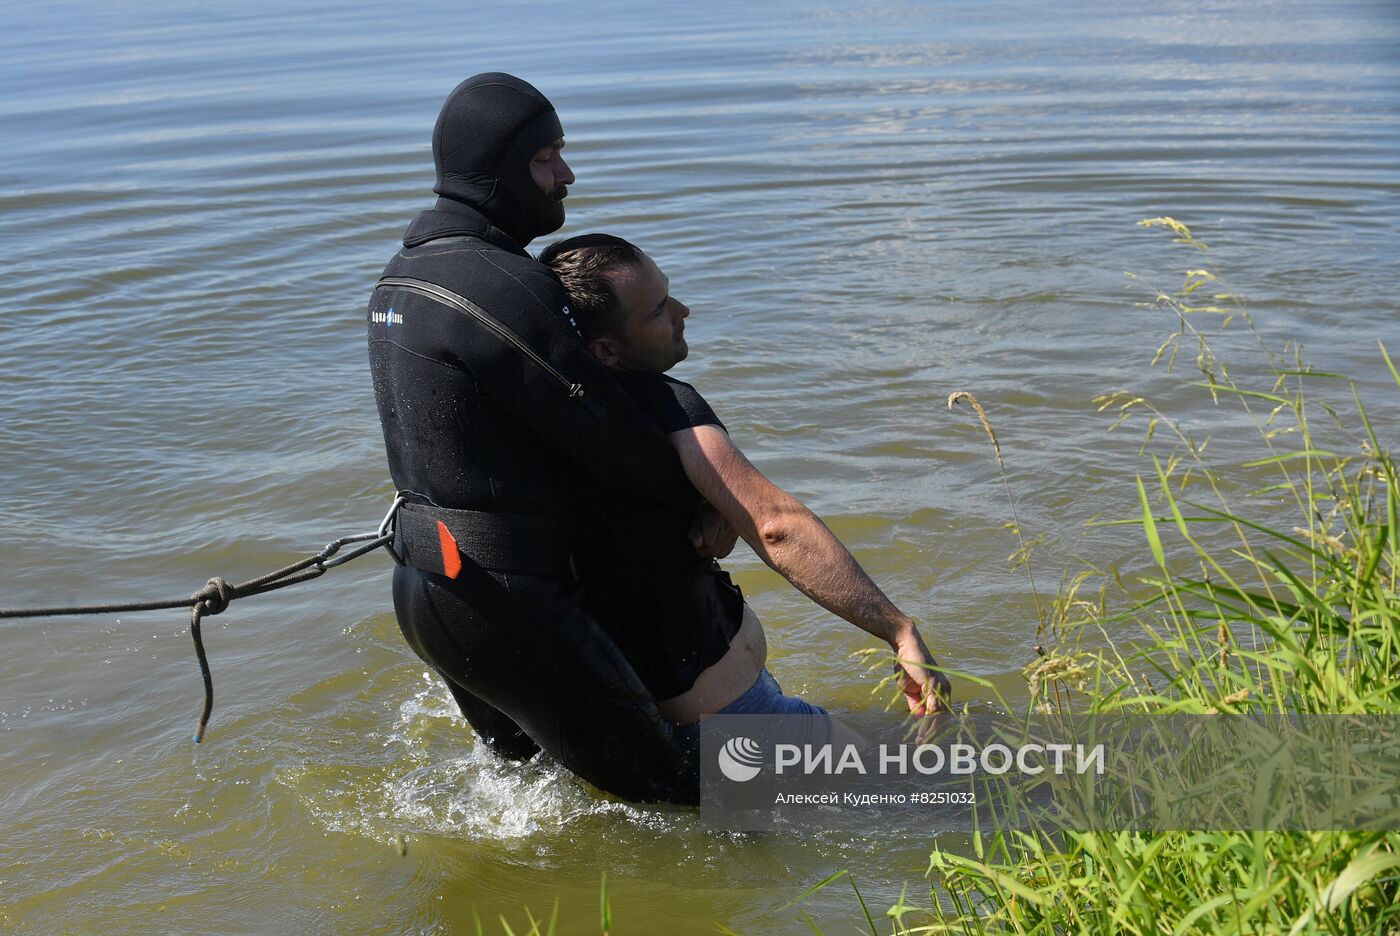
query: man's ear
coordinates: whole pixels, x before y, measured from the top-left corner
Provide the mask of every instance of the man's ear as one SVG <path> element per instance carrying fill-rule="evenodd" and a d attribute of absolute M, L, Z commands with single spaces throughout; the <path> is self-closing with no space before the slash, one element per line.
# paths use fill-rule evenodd
<path fill-rule="evenodd" d="M 588 346 L 593 355 L 606 367 L 615 367 L 621 360 L 620 348 L 616 340 L 610 337 L 600 337 L 589 341 Z"/>

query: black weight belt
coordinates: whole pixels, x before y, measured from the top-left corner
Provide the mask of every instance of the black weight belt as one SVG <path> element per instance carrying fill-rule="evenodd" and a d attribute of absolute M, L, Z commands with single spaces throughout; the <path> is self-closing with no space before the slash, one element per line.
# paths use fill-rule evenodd
<path fill-rule="evenodd" d="M 570 544 L 558 520 L 539 516 L 449 509 L 430 505 L 405 503 L 399 507 L 394 520 L 394 549 L 403 563 L 425 571 L 456 578 L 463 564 L 468 562 L 488 570 L 571 577 Z"/>

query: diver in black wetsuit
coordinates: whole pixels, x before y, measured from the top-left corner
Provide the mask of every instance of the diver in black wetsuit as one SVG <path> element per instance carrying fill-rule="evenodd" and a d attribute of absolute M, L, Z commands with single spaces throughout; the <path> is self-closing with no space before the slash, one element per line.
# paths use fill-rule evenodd
<path fill-rule="evenodd" d="M 523 247 L 564 222 L 562 199 L 574 178 L 559 153 L 564 136 L 554 108 L 532 85 L 496 72 L 466 80 L 447 97 L 433 134 L 437 204 L 414 218 L 372 297 L 368 312 L 369 357 L 391 474 L 404 502 L 397 515 L 395 549 L 405 562 L 394 571 L 393 597 L 401 630 L 414 651 L 442 675 L 479 737 L 503 756 L 523 759 L 542 747 L 579 775 L 605 790 L 633 800 L 695 802 L 699 792 L 694 747 L 665 719 L 612 640 L 581 609 L 571 559 L 579 505 L 605 476 L 658 508 L 694 510 L 699 502 L 670 447 L 588 352 L 572 319 L 563 288 Z"/>

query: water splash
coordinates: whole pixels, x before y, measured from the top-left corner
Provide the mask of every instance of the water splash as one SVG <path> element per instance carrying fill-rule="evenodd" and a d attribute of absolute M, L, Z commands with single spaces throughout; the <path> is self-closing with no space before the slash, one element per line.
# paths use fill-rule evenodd
<path fill-rule="evenodd" d="M 503 760 L 475 741 L 441 680 L 426 672 L 421 687 L 401 704 L 393 727 L 381 737 L 390 760 L 371 766 L 303 766 L 282 773 L 281 780 L 294 788 L 310 816 L 326 830 L 366 836 L 391 845 L 405 836 L 444 835 L 459 839 L 503 841 L 524 839 L 542 832 L 552 834 L 589 817 L 612 816 L 644 825 L 675 824 L 678 815 L 607 799 L 543 753 L 525 762 Z"/>

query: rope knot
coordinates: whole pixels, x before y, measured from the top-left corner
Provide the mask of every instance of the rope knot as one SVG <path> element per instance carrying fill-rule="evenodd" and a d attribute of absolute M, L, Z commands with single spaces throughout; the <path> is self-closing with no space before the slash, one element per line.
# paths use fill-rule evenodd
<path fill-rule="evenodd" d="M 205 587 L 191 597 L 193 601 L 202 605 L 203 613 L 209 615 L 217 615 L 227 608 L 228 604 L 237 596 L 235 590 L 227 581 L 220 577 L 213 577 L 208 580 Z"/>

